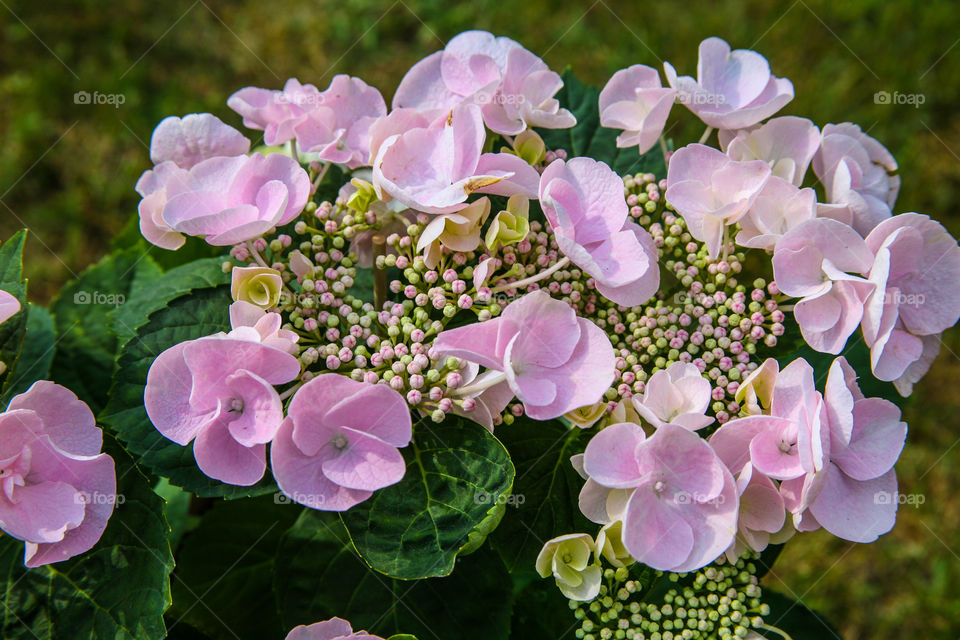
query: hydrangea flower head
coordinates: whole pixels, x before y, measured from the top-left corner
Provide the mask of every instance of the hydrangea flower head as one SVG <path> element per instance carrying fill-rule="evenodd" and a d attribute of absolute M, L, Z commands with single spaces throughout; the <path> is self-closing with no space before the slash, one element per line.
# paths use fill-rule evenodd
<path fill-rule="evenodd" d="M 235 156 L 248 154 L 251 142 L 237 130 L 224 123 L 214 115 L 207 113 L 186 115 L 182 118 L 171 116 L 166 118 L 159 123 L 152 134 L 150 149 L 150 156 L 155 165 L 170 161 L 183 169 L 189 169 L 203 160 L 220 156 Z"/>

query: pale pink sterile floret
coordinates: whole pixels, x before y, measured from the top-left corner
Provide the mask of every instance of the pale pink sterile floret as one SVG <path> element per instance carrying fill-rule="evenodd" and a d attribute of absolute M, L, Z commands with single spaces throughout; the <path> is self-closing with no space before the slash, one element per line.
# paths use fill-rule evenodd
<path fill-rule="evenodd" d="M 300 625 L 290 631 L 284 640 L 384 640 L 379 636 L 375 636 L 363 631 L 353 631 L 351 624 L 347 620 L 336 618 L 308 625 Z"/>
<path fill-rule="evenodd" d="M 775 483 L 767 476 L 754 470 L 752 463 L 747 461 L 735 476 L 740 506 L 738 517 L 738 530 L 735 542 L 725 551 L 729 561 L 734 562 L 748 549 L 760 553 L 771 543 L 771 537 L 782 530 L 786 522 L 786 511 L 783 499 Z"/>
<path fill-rule="evenodd" d="M 637 561 L 659 570 L 685 572 L 701 568 L 716 559 L 734 542 L 737 526 L 738 494 L 733 476 L 708 443 L 689 429 L 671 423 L 660 426 L 649 439 L 639 426 L 630 422 L 607 426 L 590 440 L 582 459 L 583 470 L 590 479 L 581 494 L 581 507 L 589 519 L 604 514 L 623 521 L 623 543 L 627 550 Z"/>
<path fill-rule="evenodd" d="M 341 74 L 334 77 L 329 87 L 319 94 L 319 101 L 294 128 L 297 142 L 301 150 L 311 154 L 319 160 L 343 164 L 352 169 L 371 165 L 370 146 L 370 127 L 379 118 L 387 115 L 386 105 L 379 91 L 357 78 Z"/>
<path fill-rule="evenodd" d="M 505 153 L 483 153 L 485 131 L 479 106 L 469 104 L 457 107 L 425 127 L 413 128 L 386 138 L 380 144 L 373 168 L 373 184 L 380 195 L 386 194 L 413 209 L 432 214 L 452 213 L 468 206 L 467 197 L 474 193 L 510 196 L 518 193 L 535 198 L 540 177 L 535 169 L 516 155 Z"/>
<path fill-rule="evenodd" d="M 393 109 L 413 109 L 418 111 L 449 110 L 461 104 L 475 104 L 481 106 L 486 127 L 497 133 L 515 135 L 530 126 L 550 128 L 566 128 L 574 125 L 576 121 L 570 112 L 559 107 L 559 102 L 553 98 L 563 84 L 559 75 L 549 70 L 543 61 L 516 42 L 506 37 L 496 37 L 485 31 L 466 31 L 451 39 L 443 50 L 430 55 L 413 66 L 402 79 L 393 99 Z"/>
<path fill-rule="evenodd" d="M 832 219 L 818 218 L 804 222 L 787 232 L 776 244 L 773 260 L 774 276 L 778 287 L 783 293 L 800 299 L 795 306 L 794 313 L 805 341 L 817 351 L 838 354 L 863 318 L 864 304 L 875 288 L 875 284 L 865 278 L 873 261 L 873 255 L 862 238 L 852 227 Z"/>
<path fill-rule="evenodd" d="M 827 202 L 848 209 L 846 214 L 838 212 L 832 215 L 851 224 L 864 237 L 880 222 L 890 217 L 900 188 L 900 177 L 894 174 L 898 168 L 895 159 L 883 145 L 862 131 L 859 126 L 851 123 L 844 123 L 839 125 L 829 124 L 823 128 L 820 148 L 813 159 L 813 170 L 824 186 Z"/>
<path fill-rule="evenodd" d="M 629 221 L 629 212 L 624 195 L 622 179 L 604 163 L 580 156 L 569 161 L 556 160 L 545 169 L 540 179 L 539 198 L 544 214 L 552 227 L 560 250 L 575 264 L 595 279 L 597 289 L 603 296 L 621 305 L 636 306 L 645 303 L 659 288 L 658 254 L 652 238 L 644 229 Z"/>
<path fill-rule="evenodd" d="M 783 179 L 798 187 L 802 184 L 805 175 L 814 155 L 820 147 L 820 130 L 810 120 L 793 116 L 784 116 L 772 119 L 761 125 L 739 130 L 721 130 L 718 134 L 721 149 L 733 159 L 738 161 L 763 160 L 771 165 L 772 175 Z"/>
<path fill-rule="evenodd" d="M 241 300 L 231 304 L 229 309 L 232 330 L 227 336 L 252 341 L 258 341 L 266 345 L 298 356 L 299 349 L 297 345 L 300 336 L 296 332 L 282 328 L 282 318 L 279 313 L 268 312 L 254 304 Z"/>
<path fill-rule="evenodd" d="M 747 214 L 771 173 L 769 164 L 760 160 L 737 162 L 714 148 L 700 144 L 691 144 L 675 152 L 670 161 L 668 169 L 666 198 L 683 217 L 692 236 L 705 243 L 712 258 L 719 255 L 726 227 L 737 222 Z"/>
<path fill-rule="evenodd" d="M 711 36 L 700 43 L 696 80 L 689 76 L 678 77 L 674 67 L 668 62 L 664 63 L 665 74 L 670 86 L 678 91 L 678 100 L 709 126 L 719 129 L 742 129 L 752 126 L 773 115 L 794 98 L 793 85 L 788 79 L 772 76 L 768 61 L 763 56 L 752 50 L 731 50 L 729 45 L 722 39 Z"/>
<path fill-rule="evenodd" d="M 879 224 L 866 239 L 866 246 L 876 254 L 869 276 L 876 290 L 867 302 L 862 324 L 865 342 L 871 349 L 871 363 L 874 374 L 882 380 L 895 381 L 906 376 L 899 387 L 908 393 L 911 386 L 930 366 L 923 362 L 931 360 L 939 348 L 939 340 L 933 338 L 956 324 L 960 316 L 960 246 L 941 224 L 922 214 L 906 213 L 890 218 Z M 907 370 L 914 363 L 920 363 L 907 374 Z"/>
<path fill-rule="evenodd" d="M 296 502 L 318 510 L 342 512 L 369 498 L 373 492 L 396 483 L 403 478 L 406 468 L 404 458 L 398 449 L 408 445 L 413 434 L 410 412 L 404 397 L 388 386 L 358 382 L 337 374 L 321 374 L 302 386 L 295 394 L 288 408 L 287 415 L 271 448 L 271 462 L 273 474 L 281 490 Z"/>
<path fill-rule="evenodd" d="M 173 442 L 185 446 L 192 442 L 194 455 L 200 470 L 210 477 L 229 484 L 244 486 L 253 485 L 263 477 L 266 467 L 266 446 L 274 437 L 283 419 L 282 402 L 274 386 L 291 382 L 300 372 L 300 361 L 287 351 L 264 343 L 259 331 L 253 328 L 242 328 L 228 334 L 221 334 L 177 344 L 161 353 L 148 371 L 144 402 L 148 417 L 162 435 Z"/>
<path fill-rule="evenodd" d="M 635 395 L 632 399 L 633 405 L 639 415 L 654 427 L 659 427 L 666 423 L 682 426 L 691 430 L 698 430 L 712 423 L 714 419 L 706 415 L 711 399 L 712 386 L 695 365 L 689 363 L 675 362 L 665 370 L 655 372 L 647 382 L 643 395 Z"/>
<path fill-rule="evenodd" d="M 676 90 L 663 87 L 656 69 L 638 64 L 616 72 L 604 87 L 599 96 L 600 121 L 602 126 L 624 130 L 617 138 L 617 147 L 638 147 L 638 153 L 645 153 L 656 144 L 664 128 L 677 94 Z"/>
<path fill-rule="evenodd" d="M 6 322 L 20 311 L 21 307 L 19 300 L 7 291 L 0 290 L 0 323 Z"/>
<path fill-rule="evenodd" d="M 163 201 L 160 218 L 171 231 L 187 235 L 204 237 L 208 243 L 217 246 L 227 246 L 255 238 L 276 226 L 290 222 L 301 212 L 309 197 L 311 186 L 309 176 L 293 159 L 281 154 L 213 158 L 199 163 L 185 174 L 173 172 L 163 184 Z"/>
<path fill-rule="evenodd" d="M 179 249 L 186 241 L 185 235 L 172 229 L 162 216 L 167 200 L 168 189 L 173 193 L 190 189 L 190 174 L 188 170 L 180 168 L 174 161 L 165 161 L 142 174 L 135 187 L 142 198 L 138 206 L 139 226 L 141 233 L 147 241 L 156 246 L 170 250 Z"/>
<path fill-rule="evenodd" d="M 117 501 L 114 459 L 101 451 L 102 435 L 89 408 L 68 389 L 48 381 L 37 381 L 24 393 L 14 397 L 6 411 L 0 414 L 0 527 L 7 535 L 25 541 L 24 561 L 27 567 L 36 567 L 68 559 L 91 550 L 103 535 Z"/>
<path fill-rule="evenodd" d="M 236 92 L 228 98 L 227 105 L 243 117 L 243 124 L 249 128 L 264 131 L 264 142 L 268 145 L 282 144 L 295 138 L 297 125 L 304 121 L 309 113 L 319 107 L 323 101 L 320 91 L 312 84 L 301 84 L 296 78 L 291 78 L 285 84 L 283 90 L 274 90 L 252 87 L 247 87 Z"/>
<path fill-rule="evenodd" d="M 460 358 L 498 372 L 498 376 L 485 379 L 485 387 L 506 382 L 532 418 L 542 420 L 557 418 L 571 410 L 598 402 L 614 379 L 615 359 L 613 348 L 605 333 L 591 321 L 581 318 L 566 304 L 550 297 L 545 291 L 534 291 L 509 304 L 498 318 L 441 332 L 433 346 L 443 354 Z M 466 396 L 482 388 L 475 383 L 458 389 L 458 393 Z"/>
<path fill-rule="evenodd" d="M 183 169 L 188 169 L 200 162 L 213 157 L 245 155 L 249 151 L 250 141 L 238 131 L 210 113 L 188 114 L 182 118 L 173 116 L 167 117 L 158 124 L 151 137 L 150 156 L 155 166 L 167 161 L 171 161 Z"/>
<path fill-rule="evenodd" d="M 740 229 L 735 238 L 736 244 L 751 248 L 761 248 L 771 252 L 783 235 L 806 220 L 811 220 L 817 216 L 816 194 L 812 188 L 799 189 L 789 182 L 779 177 L 771 176 L 764 185 L 747 214 L 739 221 Z"/>

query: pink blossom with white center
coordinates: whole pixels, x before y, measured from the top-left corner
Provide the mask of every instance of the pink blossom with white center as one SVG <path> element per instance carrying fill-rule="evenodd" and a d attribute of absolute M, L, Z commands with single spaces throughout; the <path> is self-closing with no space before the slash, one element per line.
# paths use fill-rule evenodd
<path fill-rule="evenodd" d="M 220 157 L 204 160 L 187 171 L 165 162 L 141 177 L 136 189 L 145 197 L 140 206 L 141 226 L 147 239 L 165 248 L 175 248 L 183 243 L 182 235 L 200 236 L 213 246 L 227 246 L 255 238 L 272 228 L 292 221 L 303 209 L 309 197 L 311 184 L 307 174 L 293 159 L 281 154 Z"/>
<path fill-rule="evenodd" d="M 171 116 L 166 118 L 159 123 L 152 134 L 150 149 L 150 158 L 156 166 L 170 160 L 183 169 L 188 169 L 200 162 L 213 157 L 245 155 L 249 152 L 250 141 L 238 131 L 210 113 L 188 114 L 182 118 Z"/>
<path fill-rule="evenodd" d="M 686 106 L 706 124 L 717 129 L 742 129 L 752 126 L 773 115 L 794 98 L 793 84 L 788 79 L 773 77 L 766 59 L 758 53 L 750 50 L 731 50 L 728 44 L 720 38 L 710 37 L 700 43 L 696 80 L 689 76 L 678 77 L 674 68 L 670 63 L 664 62 L 665 74 L 670 86 L 678 91 L 678 100 Z"/>
<path fill-rule="evenodd" d="M 413 109 L 419 111 L 450 110 L 462 104 L 476 104 L 482 107 L 484 122 L 493 132 L 514 136 L 530 126 L 565 128 L 573 126 L 576 121 L 570 112 L 561 108 L 553 97 L 563 84 L 558 74 L 552 71 L 537 57 L 509 38 L 496 37 L 485 31 L 466 31 L 449 40 L 444 50 L 436 52 L 414 65 L 402 79 L 393 100 L 393 109 Z"/>
<path fill-rule="evenodd" d="M 629 212 L 624 196 L 622 179 L 604 163 L 583 157 L 568 161 L 556 160 L 545 169 L 540 179 L 539 196 L 543 212 L 553 229 L 560 249 L 571 261 L 595 279 L 598 292 L 620 305 L 635 306 L 645 303 L 659 288 L 659 272 L 656 248 L 648 232 L 628 220 Z"/>
<path fill-rule="evenodd" d="M 871 349 L 871 363 L 874 375 L 883 380 L 896 381 L 908 374 L 898 388 L 908 393 L 914 381 L 929 368 L 927 364 L 906 373 L 913 363 L 932 359 L 939 348 L 939 340 L 932 339 L 960 320 L 960 246 L 941 224 L 922 214 L 906 213 L 889 218 L 875 227 L 866 240 L 866 246 L 876 255 L 868 277 L 875 286 L 875 291 L 867 302 L 862 324 L 865 341 Z"/>
<path fill-rule="evenodd" d="M 6 411 L 0 414 L 0 527 L 6 534 L 25 542 L 24 563 L 31 568 L 62 561 L 91 550 L 102 537 L 117 501 L 114 459 L 101 451 L 102 435 L 89 408 L 66 388 L 48 381 L 37 381 L 24 393 L 13 397 Z"/>
<path fill-rule="evenodd" d="M 844 206 L 849 209 L 850 224 L 864 237 L 880 222 L 890 217 L 899 191 L 900 177 L 892 174 L 898 170 L 896 160 L 884 146 L 861 130 L 859 126 L 851 123 L 844 123 L 839 125 L 829 124 L 823 128 L 820 148 L 813 159 L 813 170 L 824 186 L 828 203 Z"/>
<path fill-rule="evenodd" d="M 607 426 L 590 440 L 582 459 L 583 472 L 590 478 L 581 493 L 580 504 L 585 516 L 602 524 L 623 519 L 622 539 L 627 551 L 638 561 L 658 570 L 680 572 L 692 571 L 709 564 L 733 543 L 737 528 L 738 494 L 732 475 L 708 443 L 690 430 L 677 425 L 667 424 L 659 427 L 649 439 L 639 426 L 629 422 Z"/>
<path fill-rule="evenodd" d="M 299 351 L 297 344 L 300 336 L 296 333 L 282 328 L 282 319 L 279 313 L 269 313 L 260 307 L 249 302 L 240 300 L 230 304 L 230 316 L 232 331 L 226 335 L 232 338 L 243 339 L 259 343 L 297 356 Z"/>
<path fill-rule="evenodd" d="M 284 640 L 384 640 L 379 636 L 375 636 L 362 631 L 354 632 L 351 625 L 348 621 L 336 617 L 329 620 L 315 623 L 310 625 L 300 625 L 290 631 Z"/>
<path fill-rule="evenodd" d="M 744 217 L 751 208 L 771 173 L 769 164 L 760 160 L 740 162 L 733 160 L 718 150 L 702 144 L 691 144 L 675 152 L 670 161 L 668 169 L 666 198 L 683 217 L 692 236 L 704 242 L 711 258 L 718 257 L 723 240 L 726 226 L 734 224 Z"/>
<path fill-rule="evenodd" d="M 721 130 L 718 134 L 719 142 L 722 150 L 733 159 L 739 161 L 762 160 L 770 164 L 773 176 L 781 178 L 798 187 L 802 184 L 804 177 L 811 162 L 820 145 L 821 138 L 819 129 L 810 120 L 793 116 L 785 116 L 772 119 L 761 125 L 739 130 Z"/>
<path fill-rule="evenodd" d="M 177 344 L 161 353 L 149 368 L 144 396 L 145 408 L 151 421 L 164 437 L 183 446 L 193 442 L 194 455 L 200 469 L 208 476 L 226 483 L 243 486 L 253 485 L 263 477 L 266 467 L 266 446 L 274 437 L 283 419 L 282 401 L 273 386 L 293 381 L 300 374 L 300 363 L 290 352 L 263 342 L 259 330 L 239 328 L 230 334 L 221 334 Z M 287 343 L 281 339 L 267 342 Z"/>
<path fill-rule="evenodd" d="M 483 153 L 485 131 L 480 110 L 476 105 L 462 105 L 425 127 L 413 128 L 386 138 L 380 145 L 373 169 L 373 183 L 380 195 L 387 194 L 411 208 L 431 214 L 451 213 L 466 208 L 466 198 L 473 193 L 509 196 L 517 194 L 535 198 L 540 177 L 536 170 L 516 155 L 505 153 Z"/>
<path fill-rule="evenodd" d="M 243 117 L 243 124 L 249 128 L 264 131 L 264 142 L 268 145 L 276 145 L 285 143 L 296 137 L 295 127 L 304 121 L 309 113 L 321 105 L 324 101 L 320 91 L 312 84 L 301 84 L 296 78 L 290 78 L 285 84 L 283 90 L 274 90 L 252 87 L 248 87 L 235 92 L 227 101 L 228 106 Z"/>
<path fill-rule="evenodd" d="M 872 253 L 860 235 L 851 227 L 833 219 L 817 218 L 802 223 L 785 234 L 776 244 L 773 260 L 774 275 L 778 288 L 785 294 L 800 298 L 793 310 L 805 342 L 820 352 L 838 354 L 863 317 L 864 304 L 875 288 L 875 284 L 865 278 L 873 261 Z"/>
<path fill-rule="evenodd" d="M 666 423 L 682 426 L 691 430 L 698 430 L 714 422 L 713 418 L 705 415 L 710 403 L 712 386 L 695 365 L 689 363 L 675 362 L 665 370 L 657 371 L 647 381 L 643 395 L 637 395 L 632 398 L 633 405 L 639 415 L 654 427 L 659 427 Z"/>
<path fill-rule="evenodd" d="M 639 154 L 645 153 L 655 145 L 663 130 L 677 94 L 676 90 L 662 87 L 657 69 L 638 64 L 616 72 L 604 87 L 599 96 L 600 121 L 602 126 L 624 130 L 617 138 L 617 147 L 628 147 L 637 146 Z"/>
<path fill-rule="evenodd" d="M 319 101 L 294 128 L 297 142 L 303 151 L 312 154 L 319 160 L 344 164 L 351 169 L 371 165 L 370 146 L 370 127 L 377 119 L 387 115 L 386 105 L 379 91 L 357 78 L 341 74 L 334 77 L 328 89 L 320 93 Z"/>
<path fill-rule="evenodd" d="M 615 359 L 612 345 L 604 332 L 591 321 L 581 318 L 566 304 L 539 290 L 527 294 L 509 304 L 498 318 L 445 331 L 438 336 L 434 344 L 438 352 L 472 362 L 500 373 L 484 380 L 483 386 L 475 382 L 456 391 L 460 395 L 466 397 L 505 381 L 524 406 L 525 412 L 534 419 L 543 420 L 556 418 L 571 410 L 598 402 L 614 379 Z"/>
<path fill-rule="evenodd" d="M 753 248 L 761 248 L 771 252 L 783 235 L 803 222 L 817 217 L 816 194 L 812 188 L 799 189 L 789 182 L 779 177 L 771 176 L 764 185 L 747 214 L 739 220 L 740 230 L 734 239 L 738 245 Z"/>
<path fill-rule="evenodd" d="M 404 476 L 406 465 L 398 449 L 409 445 L 412 433 L 410 411 L 403 396 L 387 386 L 358 382 L 337 374 L 321 374 L 302 386 L 291 401 L 284 421 L 271 448 L 272 471 L 280 489 L 298 503 L 323 511 L 344 511 L 370 497 L 372 492 L 399 482 Z"/>
<path fill-rule="evenodd" d="M 19 300 L 7 291 L 0 290 L 0 324 L 1 324 L 11 318 L 19 312 L 21 308 Z"/>

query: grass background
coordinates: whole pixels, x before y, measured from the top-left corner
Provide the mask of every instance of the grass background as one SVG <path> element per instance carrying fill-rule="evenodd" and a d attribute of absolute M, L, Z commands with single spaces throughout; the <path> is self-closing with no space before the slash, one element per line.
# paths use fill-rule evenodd
<path fill-rule="evenodd" d="M 31 229 L 26 267 L 33 301 L 47 302 L 71 276 L 98 259 L 135 212 L 138 199 L 132 185 L 149 164 L 147 147 L 152 129 L 166 115 L 210 111 L 239 127 L 239 118 L 225 107 L 226 97 L 242 86 L 278 87 L 291 75 L 324 88 L 336 73 L 357 74 L 390 96 L 406 68 L 460 31 L 476 27 L 515 38 L 559 70 L 571 65 L 582 79 L 601 86 L 615 70 L 638 62 L 656 66 L 666 58 L 683 74 L 695 71 L 697 43 L 706 36 L 720 35 L 737 48 L 754 48 L 768 57 L 775 73 L 793 80 L 797 97 L 782 113 L 807 116 L 819 123 L 854 121 L 887 145 L 899 160 L 904 183 L 896 210 L 928 212 L 960 236 L 960 7 L 950 0 L 921 3 L 874 0 L 616 2 L 609 0 L 558 3 L 545 0 L 479 0 L 457 4 L 439 0 L 335 1 L 99 0 L 0 0 L 0 239 L 25 226 Z M 960 630 L 960 476 L 960 396 L 955 385 L 960 375 L 960 332 L 948 332 L 940 358 L 904 411 L 912 432 L 898 468 L 902 492 L 923 496 L 923 505 L 902 507 L 896 530 L 874 545 L 847 544 L 824 533 L 807 534 L 790 543 L 767 584 L 825 613 L 847 639 L 951 638 Z M 76 91 L 123 95 L 120 106 L 75 104 Z M 874 94 L 879 91 L 922 96 L 923 104 L 876 104 Z M 702 129 L 678 107 L 681 124 L 671 132 L 682 145 Z"/>

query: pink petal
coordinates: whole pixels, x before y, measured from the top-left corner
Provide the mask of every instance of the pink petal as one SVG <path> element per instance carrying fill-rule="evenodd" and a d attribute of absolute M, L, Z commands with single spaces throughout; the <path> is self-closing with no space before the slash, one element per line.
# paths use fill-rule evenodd
<path fill-rule="evenodd" d="M 819 495 L 810 506 L 810 510 L 817 520 L 826 530 L 843 539 L 863 543 L 872 542 L 894 527 L 898 502 L 896 472 L 891 470 L 878 478 L 864 482 L 859 482 L 847 476 L 837 467 L 831 464 L 828 468 L 824 485 Z"/>
<path fill-rule="evenodd" d="M 49 381 L 37 381 L 25 392 L 13 398 L 10 402 L 7 410 L 26 409 L 34 412 L 42 419 L 44 432 L 57 447 L 70 454 L 88 456 L 94 456 L 100 453 L 102 445 L 102 432 L 96 425 L 95 418 L 87 405 L 78 399 L 76 395 L 68 389 Z"/>
<path fill-rule="evenodd" d="M 329 445 L 317 455 L 322 459 L 321 467 L 324 475 L 336 484 L 351 489 L 367 491 L 373 491 L 398 483 L 403 477 L 406 470 L 406 463 L 397 448 L 367 433 L 346 427 L 341 427 L 340 431 L 346 438 L 348 443 L 342 451 L 337 451 Z"/>
<path fill-rule="evenodd" d="M 252 486 L 262 479 L 266 469 L 266 447 L 262 444 L 245 446 L 237 441 L 230 432 L 230 423 L 222 415 L 208 424 L 197 435 L 194 445 L 194 453 L 198 467 L 208 476 L 224 483 L 241 486 Z"/>
<path fill-rule="evenodd" d="M 644 475 L 637 456 L 638 447 L 647 439 L 641 427 L 632 423 L 621 423 L 609 426 L 597 433 L 589 442 L 584 453 L 583 462 L 584 471 L 590 478 L 608 488 L 634 488 Z"/>

